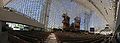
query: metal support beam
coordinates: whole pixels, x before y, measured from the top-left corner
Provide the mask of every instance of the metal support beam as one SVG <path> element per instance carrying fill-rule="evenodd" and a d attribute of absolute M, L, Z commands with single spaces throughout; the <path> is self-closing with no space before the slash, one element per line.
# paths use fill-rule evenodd
<path fill-rule="evenodd" d="M 44 5 L 40 16 L 41 18 L 40 19 L 41 23 L 45 24 L 44 25 L 44 28 L 47 29 L 48 23 L 49 14 L 51 2 L 53 0 L 45 0 L 45 4 Z"/>

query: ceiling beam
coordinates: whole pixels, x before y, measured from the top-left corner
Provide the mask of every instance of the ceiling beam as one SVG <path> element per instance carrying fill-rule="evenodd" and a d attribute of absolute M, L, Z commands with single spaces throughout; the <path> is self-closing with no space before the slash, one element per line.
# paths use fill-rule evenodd
<path fill-rule="evenodd" d="M 100 10 L 99 8 L 98 10 L 98 7 L 90 2 L 91 1 L 85 0 L 74 0 L 74 2 L 78 3 L 78 4 L 83 6 L 93 11 L 95 11 L 97 15 L 101 17 L 101 18 L 107 22 L 108 22 L 104 15 Z"/>

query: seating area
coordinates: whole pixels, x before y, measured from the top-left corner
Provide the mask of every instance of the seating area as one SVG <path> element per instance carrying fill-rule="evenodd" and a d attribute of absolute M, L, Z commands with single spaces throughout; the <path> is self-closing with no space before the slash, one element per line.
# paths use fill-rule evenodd
<path fill-rule="evenodd" d="M 95 34 L 86 33 L 82 32 L 84 33 L 80 32 L 53 32 L 56 36 L 58 43 L 102 43 L 100 42 L 104 41 L 105 38 L 106 40 L 106 36 L 105 35 Z M 25 31 L 9 31 L 8 34 L 9 32 L 8 36 L 9 34 L 8 38 L 9 42 L 12 43 L 45 43 L 45 42 L 47 38 L 51 32 L 45 32 L 31 31 L 33 32 Z M 107 38 L 108 38 L 108 37 L 107 36 Z M 107 42 L 106 41 L 106 43 L 107 43 Z"/>
<path fill-rule="evenodd" d="M 26 43 L 44 43 L 45 39 L 47 38 L 50 33 L 51 32 L 39 32 L 31 31 L 33 32 L 23 31 L 9 31 L 9 40 L 10 38 L 9 42 L 12 43 L 17 43 L 17 42 L 21 43 L 25 42 Z M 15 39 L 16 41 L 14 41 Z M 12 39 L 14 40 L 11 40 Z M 16 40 L 16 39 L 17 39 L 18 40 Z"/>
<path fill-rule="evenodd" d="M 26 41 L 14 36 L 9 34 L 8 39 L 10 43 L 30 43 Z"/>
<path fill-rule="evenodd" d="M 102 42 L 105 38 L 105 36 L 104 35 L 92 34 L 79 33 L 69 32 L 55 32 L 56 37 L 57 35 L 58 42 L 63 43 L 98 43 Z"/>

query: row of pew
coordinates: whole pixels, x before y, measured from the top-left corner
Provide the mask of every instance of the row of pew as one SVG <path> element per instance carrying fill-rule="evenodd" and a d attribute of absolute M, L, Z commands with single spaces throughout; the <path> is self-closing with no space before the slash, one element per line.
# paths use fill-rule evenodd
<path fill-rule="evenodd" d="M 44 43 L 45 39 L 47 38 L 50 33 L 48 32 L 37 32 L 33 31 L 31 32 L 25 31 L 9 31 L 8 34 L 9 32 L 9 37 L 7 38 L 11 39 L 8 41 L 12 43 L 17 43 L 14 41 L 15 39 L 19 39 L 16 41 L 20 43 L 26 42 L 24 43 Z M 13 40 L 11 40 L 12 38 Z M 22 40 L 23 40 L 23 41 L 22 42 Z"/>
<path fill-rule="evenodd" d="M 103 41 L 104 41 L 105 36 L 104 35 L 90 34 L 80 33 L 66 32 L 55 32 L 55 34 L 57 38 L 59 43 L 99 43 Z"/>
<path fill-rule="evenodd" d="M 53 32 L 55 35 L 57 39 L 57 42 L 60 43 L 100 43 L 104 41 L 104 39 L 106 39 L 105 35 L 96 34 L 92 34 L 79 32 Z M 8 31 L 9 35 L 8 39 L 10 43 L 45 43 L 45 42 L 47 38 L 50 34 L 52 32 L 43 32 L 31 31 L 33 32 L 25 31 L 9 31 L 9 33 Z"/>

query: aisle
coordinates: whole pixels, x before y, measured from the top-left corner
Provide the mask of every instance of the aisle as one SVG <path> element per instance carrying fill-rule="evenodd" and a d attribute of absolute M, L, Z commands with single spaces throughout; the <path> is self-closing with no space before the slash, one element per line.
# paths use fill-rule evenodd
<path fill-rule="evenodd" d="M 48 37 L 46 41 L 48 41 L 45 43 L 57 43 L 57 41 L 56 37 L 54 33 L 51 33 Z"/>

